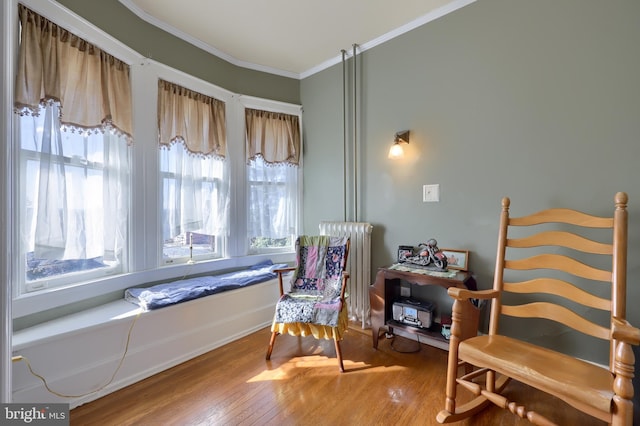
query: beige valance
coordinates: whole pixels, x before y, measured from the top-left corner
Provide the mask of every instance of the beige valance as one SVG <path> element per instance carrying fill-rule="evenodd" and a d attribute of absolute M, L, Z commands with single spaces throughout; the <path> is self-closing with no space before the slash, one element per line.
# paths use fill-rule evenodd
<path fill-rule="evenodd" d="M 301 139 L 300 135 L 299 116 L 246 108 L 245 113 L 247 148 L 247 161 L 251 161 L 260 155 L 268 163 L 285 163 L 299 165 Z"/>
<path fill-rule="evenodd" d="M 42 104 L 52 101 L 60 101 L 62 113 L 61 123 L 67 126 L 90 130 L 97 129 L 112 128 L 125 135 L 130 142 L 132 133 L 132 110 L 130 76 L 129 66 L 125 63 L 25 7 L 19 3 L 19 17 L 21 24 L 21 36 L 15 90 L 15 109 L 20 114 L 36 114 Z"/>
<path fill-rule="evenodd" d="M 159 80 L 158 87 L 158 121 L 160 146 L 168 146 L 176 142 L 182 142 L 188 151 L 194 154 L 207 156 L 226 157 L 226 132 L 225 103 L 219 100 L 163 80 Z"/>

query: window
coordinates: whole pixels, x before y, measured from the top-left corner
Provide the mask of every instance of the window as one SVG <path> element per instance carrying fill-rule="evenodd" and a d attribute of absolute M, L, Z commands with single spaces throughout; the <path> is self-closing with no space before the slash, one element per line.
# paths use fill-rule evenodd
<path fill-rule="evenodd" d="M 299 170 L 300 135 L 299 116 L 246 108 L 245 113 L 245 120 L 247 140 L 248 229 L 250 251 L 256 253 L 292 249 L 299 226 L 299 205 L 300 201 Z"/>
<path fill-rule="evenodd" d="M 57 286 L 123 270 L 127 241 L 127 225 L 129 205 L 129 152 L 127 143 L 131 133 L 131 97 L 128 66 L 23 6 L 19 4 L 20 28 L 21 34 L 15 100 L 20 169 L 19 214 L 21 242 L 21 293 Z M 50 55 L 33 55 L 46 49 Z"/>
<path fill-rule="evenodd" d="M 160 168 L 162 183 L 162 229 L 163 257 L 168 264 L 178 259 L 198 259 L 220 257 L 224 231 L 215 224 L 220 211 L 224 211 L 227 207 L 221 193 L 226 193 L 226 162 L 220 159 L 198 157 L 188 152 L 183 144 L 174 144 L 168 148 L 160 150 Z"/>
<path fill-rule="evenodd" d="M 129 154 L 125 138 L 109 132 L 90 133 L 67 130 L 61 127 L 59 105 L 52 102 L 41 108 L 40 115 L 26 115 L 19 117 L 20 167 L 23 191 L 20 192 L 25 288 L 27 292 L 122 270 L 127 232 L 129 173 Z"/>
<path fill-rule="evenodd" d="M 164 263 L 172 263 L 177 260 L 189 260 L 220 257 L 223 237 L 227 232 L 228 189 L 227 166 L 225 159 L 226 133 L 225 110 L 224 102 L 166 81 L 158 80 L 158 114 L 160 150 L 160 172 L 162 180 L 162 239 Z"/>

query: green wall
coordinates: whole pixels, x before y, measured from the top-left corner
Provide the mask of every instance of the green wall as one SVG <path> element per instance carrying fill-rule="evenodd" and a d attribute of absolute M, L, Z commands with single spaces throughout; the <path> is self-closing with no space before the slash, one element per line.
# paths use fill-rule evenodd
<path fill-rule="evenodd" d="M 632 303 L 640 299 L 640 169 L 636 166 L 640 158 L 640 2 L 633 0 L 481 0 L 361 54 L 357 60 L 359 139 L 359 220 L 374 224 L 372 269 L 392 263 L 399 244 L 417 244 L 434 236 L 442 247 L 470 249 L 470 264 L 482 288 L 491 287 L 501 197 L 510 196 L 514 216 L 556 206 L 567 206 L 603 215 L 612 214 L 615 191 L 626 191 L 630 195 L 628 318 L 640 327 L 640 310 Z M 340 64 L 301 81 L 302 103 L 305 109 L 305 209 L 304 224 L 306 232 L 313 232 L 321 220 L 343 220 L 342 188 L 343 135 L 342 116 L 342 68 Z M 537 341 L 550 336 L 552 345 L 606 364 L 607 352 L 592 350 L 591 343 L 546 323 L 529 329 L 529 339 Z M 395 131 L 412 130 L 407 160 L 391 161 L 386 158 Z M 422 203 L 422 184 L 440 184 L 440 203 Z M 352 85 L 352 60 L 347 64 L 348 86 Z M 446 296 L 435 295 L 441 306 L 448 302 Z"/>
<path fill-rule="evenodd" d="M 267 73 L 241 68 L 214 56 L 154 26 L 139 18 L 117 0 L 55 0 L 66 7 L 144 56 L 214 84 L 235 93 L 298 104 L 300 103 L 300 86 L 298 80 Z"/>

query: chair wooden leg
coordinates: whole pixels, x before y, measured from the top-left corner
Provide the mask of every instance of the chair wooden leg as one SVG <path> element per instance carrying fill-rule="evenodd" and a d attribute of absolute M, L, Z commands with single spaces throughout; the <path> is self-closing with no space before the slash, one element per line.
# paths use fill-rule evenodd
<path fill-rule="evenodd" d="M 343 372 L 345 371 L 344 368 L 341 350 L 340 344 L 338 340 L 336 339 L 334 339 L 336 351 L 336 353 L 339 364 L 340 371 Z"/>
<path fill-rule="evenodd" d="M 270 360 L 270 359 L 275 341 L 278 334 L 278 333 L 274 331 L 271 336 L 267 352 L 266 356 L 266 360 Z"/>

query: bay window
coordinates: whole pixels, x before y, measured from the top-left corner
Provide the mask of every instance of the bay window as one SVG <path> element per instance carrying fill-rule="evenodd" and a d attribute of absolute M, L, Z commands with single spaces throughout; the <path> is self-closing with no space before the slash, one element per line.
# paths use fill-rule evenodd
<path fill-rule="evenodd" d="M 17 175 L 8 191 L 17 208 L 7 213 L 18 234 L 9 242 L 17 258 L 13 270 L 13 316 L 21 317 L 89 299 L 112 296 L 125 288 L 198 274 L 248 266 L 269 258 L 275 262 L 292 262 L 294 237 L 299 233 L 301 209 L 301 106 L 239 95 L 139 55 L 86 22 L 80 22 L 54 2 L 24 1 L 36 10 L 17 3 L 19 18 L 14 99 L 4 101 L 15 110 L 11 150 L 5 151 L 15 160 Z M 92 40 L 84 40 L 63 27 L 78 28 Z"/>

